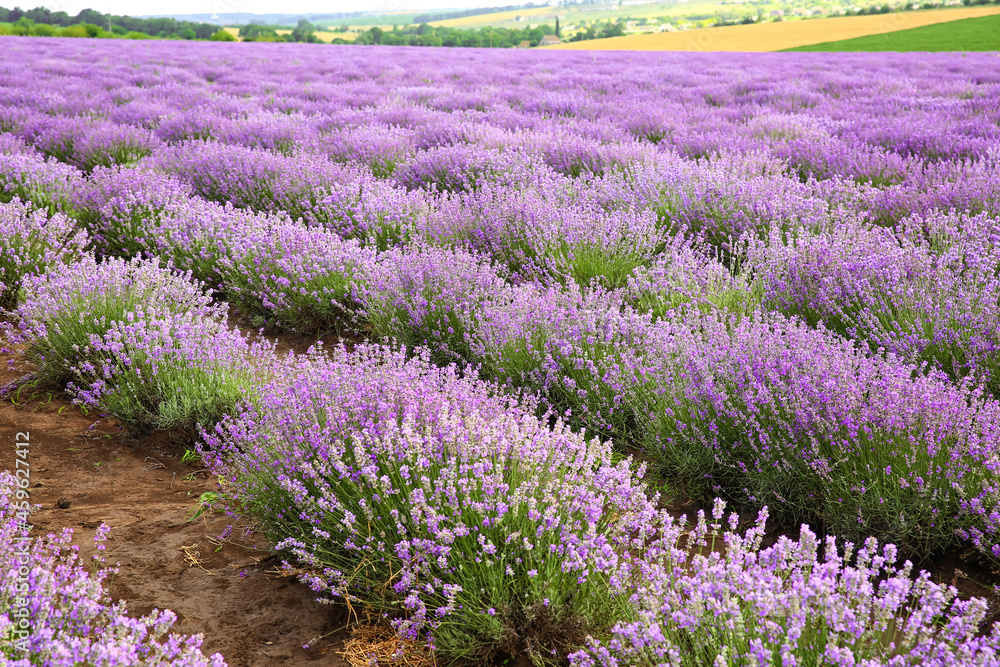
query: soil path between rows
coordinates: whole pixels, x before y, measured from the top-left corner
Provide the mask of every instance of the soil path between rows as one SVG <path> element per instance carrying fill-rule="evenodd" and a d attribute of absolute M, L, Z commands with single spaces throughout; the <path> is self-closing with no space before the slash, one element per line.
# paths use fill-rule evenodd
<path fill-rule="evenodd" d="M 125 599 L 133 616 L 167 608 L 177 613 L 176 633 L 203 633 L 205 654 L 220 652 L 231 667 L 275 665 L 347 665 L 338 652 L 349 633 L 345 607 L 318 603 L 313 592 L 295 579 L 274 574 L 281 561 L 260 535 L 245 536 L 237 529 L 228 543 L 212 543 L 233 521 L 222 514 L 205 513 L 194 522 L 186 523 L 202 492 L 217 490 L 217 483 L 200 464 L 182 463 L 177 450 L 156 438 L 130 439 L 112 422 L 85 415 L 61 395 L 24 388 L 16 401 L 4 400 L 0 408 L 0 468 L 14 470 L 14 444 L 18 432 L 28 432 L 31 503 L 42 507 L 30 518 L 36 534 L 59 533 L 65 526 L 75 529 L 75 542 L 88 559 L 94 553 L 93 532 L 102 522 L 112 526 L 106 549 L 106 562 L 121 565 L 109 588 L 114 599 Z M 7 367 L 10 354 L 0 354 L 0 385 L 17 378 L 22 374 Z M 185 556 L 197 552 L 200 566 L 190 565 Z"/>

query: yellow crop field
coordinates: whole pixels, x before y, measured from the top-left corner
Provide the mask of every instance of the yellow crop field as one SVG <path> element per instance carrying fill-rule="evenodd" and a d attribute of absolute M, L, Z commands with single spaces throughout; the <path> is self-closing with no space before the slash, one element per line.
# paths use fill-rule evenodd
<path fill-rule="evenodd" d="M 337 38 L 347 41 L 353 41 L 357 36 L 357 32 L 342 32 L 320 31 L 314 31 L 315 36 L 324 42 L 328 43 Z M 280 35 L 291 34 L 292 31 L 288 29 L 279 29 L 275 32 Z"/>
<path fill-rule="evenodd" d="M 316 36 L 323 41 L 328 42 L 338 38 L 347 41 L 354 41 L 359 34 L 356 32 L 339 32 L 317 31 Z"/>
<path fill-rule="evenodd" d="M 513 11 L 492 13 L 431 22 L 429 25 L 436 27 L 448 27 L 457 28 L 471 25 L 486 24 L 494 24 L 498 22 L 514 20 L 518 16 L 540 16 L 554 14 L 558 12 L 557 8 L 549 7 L 538 7 L 534 8 Z"/>
<path fill-rule="evenodd" d="M 847 17 L 838 17 L 710 28 L 670 33 L 658 33 L 635 35 L 569 43 L 543 48 L 556 49 L 662 51 L 719 51 L 766 52 L 915 28 L 950 21 L 1000 14 L 1000 7 L 981 7 L 974 7 Z"/>

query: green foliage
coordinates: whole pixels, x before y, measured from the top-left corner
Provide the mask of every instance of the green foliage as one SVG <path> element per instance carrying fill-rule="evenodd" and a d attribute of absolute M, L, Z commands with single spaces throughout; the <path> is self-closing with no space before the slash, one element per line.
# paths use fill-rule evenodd
<path fill-rule="evenodd" d="M 25 11 L 18 8 L 8 10 L 0 6 L 0 22 L 10 22 L 10 26 L 0 25 L 0 35 L 73 37 L 145 39 L 155 36 L 163 38 L 199 39 L 207 40 L 219 29 L 216 25 L 175 20 L 171 18 L 141 18 L 104 14 L 91 9 L 83 9 L 75 18 L 62 11 L 54 12 L 44 7 L 39 7 Z"/>
<path fill-rule="evenodd" d="M 602 25 L 596 22 L 588 27 L 586 31 L 576 33 L 569 41 L 573 42 L 622 36 L 624 35 L 624 25 L 619 21 L 610 21 Z"/>
<path fill-rule="evenodd" d="M 216 33 L 211 36 L 211 41 L 226 42 L 233 42 L 238 41 L 236 37 L 224 29 L 219 29 Z"/>
<path fill-rule="evenodd" d="M 190 449 L 186 449 L 180 460 L 182 464 L 183 463 L 193 463 L 197 462 L 201 460 L 201 456 L 196 450 Z"/>
<path fill-rule="evenodd" d="M 319 28 L 307 20 L 301 18 L 290 34 L 277 34 L 281 26 L 252 23 L 239 27 L 239 35 L 242 40 L 248 42 L 288 42 L 311 43 L 323 43 L 313 33 Z"/>
<path fill-rule="evenodd" d="M 242 40 L 246 42 L 260 41 L 263 42 L 272 42 L 283 41 L 276 31 L 274 27 L 256 24 L 249 24 L 239 28 L 239 35 Z"/>
<path fill-rule="evenodd" d="M 188 518 L 184 523 L 190 523 L 195 521 L 204 513 L 205 509 L 209 508 L 220 499 L 220 494 L 212 491 L 208 491 L 201 494 L 197 503 Z"/>
<path fill-rule="evenodd" d="M 291 37 L 291 41 L 305 43 L 322 43 L 315 35 L 314 32 L 316 28 L 308 20 L 300 20 L 296 28 L 293 29 L 290 35 L 285 37 Z"/>
<path fill-rule="evenodd" d="M 378 27 L 374 27 L 358 35 L 354 43 L 372 45 L 436 46 L 455 47 L 480 47 L 511 48 L 527 40 L 531 46 L 537 46 L 543 36 L 555 34 L 553 27 L 548 25 L 538 26 L 533 28 L 517 29 L 486 27 L 477 30 L 442 27 L 434 27 L 427 24 L 421 24 L 387 32 Z"/>
<path fill-rule="evenodd" d="M 69 26 L 59 31 L 59 37 L 85 38 L 88 36 L 86 29 L 81 25 L 75 25 L 73 26 Z"/>
<path fill-rule="evenodd" d="M 118 324 L 105 334 L 101 343 L 83 348 L 83 354 L 93 362 L 78 367 L 76 385 L 90 389 L 78 392 L 77 400 L 89 404 L 95 404 L 134 434 L 154 430 L 170 431 L 186 441 L 195 441 L 199 425 L 209 428 L 245 400 L 251 400 L 260 381 L 259 371 L 254 362 L 269 355 L 270 347 L 252 345 L 236 330 L 229 329 L 225 323 L 208 318 L 184 314 L 135 325 Z M 197 358 L 198 350 L 213 350 L 204 358 Z M 92 389 L 106 386 L 110 391 Z"/>

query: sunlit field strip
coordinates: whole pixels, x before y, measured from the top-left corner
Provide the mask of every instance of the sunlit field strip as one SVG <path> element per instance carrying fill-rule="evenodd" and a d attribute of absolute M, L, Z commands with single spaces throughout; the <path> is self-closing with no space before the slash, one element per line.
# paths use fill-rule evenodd
<path fill-rule="evenodd" d="M 567 43 L 543 48 L 557 50 L 683 51 L 718 51 L 763 52 L 782 50 L 824 42 L 829 42 L 910 29 L 943 22 L 1000 14 L 1000 7 L 974 7 L 864 16 L 844 17 L 765 23 L 702 29 L 672 33 L 655 33 Z"/>
<path fill-rule="evenodd" d="M 964 19 L 877 35 L 872 35 L 846 40 L 819 43 L 791 49 L 796 51 L 833 52 L 853 51 L 860 52 L 894 51 L 901 52 L 923 51 L 928 52 L 951 51 L 1000 51 L 1000 15 Z"/>

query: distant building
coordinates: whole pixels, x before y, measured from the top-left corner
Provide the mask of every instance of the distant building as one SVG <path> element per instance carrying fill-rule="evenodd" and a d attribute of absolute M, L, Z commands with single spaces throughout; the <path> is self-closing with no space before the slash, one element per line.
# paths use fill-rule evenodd
<path fill-rule="evenodd" d="M 517 45 L 513 48 L 522 48 L 526 49 L 531 47 L 530 42 L 526 40 L 525 40 L 523 41 L 522 41 Z"/>
<path fill-rule="evenodd" d="M 546 46 L 560 44 L 562 43 L 561 39 L 553 35 L 544 35 L 541 39 L 538 46 Z"/>

